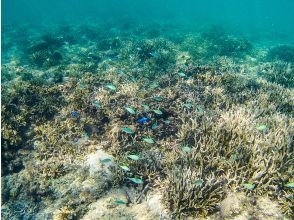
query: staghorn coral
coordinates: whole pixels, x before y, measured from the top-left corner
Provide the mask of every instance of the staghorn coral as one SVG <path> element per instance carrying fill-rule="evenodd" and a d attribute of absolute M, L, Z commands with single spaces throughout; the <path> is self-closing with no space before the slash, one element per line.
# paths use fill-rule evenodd
<path fill-rule="evenodd" d="M 225 128 L 222 122 L 215 123 L 220 127 L 214 127 L 213 123 L 208 124 L 204 125 L 206 130 L 204 134 L 198 134 L 201 137 L 197 137 L 197 129 L 192 133 L 194 137 L 195 148 L 192 153 L 187 155 L 187 158 L 180 163 L 180 167 L 168 168 L 168 174 L 165 195 L 167 205 L 172 210 L 176 209 L 178 213 L 186 213 L 180 209 L 189 211 L 194 210 L 192 213 L 199 213 L 203 215 L 207 214 L 196 209 L 198 200 L 193 200 L 193 197 L 188 197 L 188 195 L 193 195 L 196 187 L 195 183 L 191 184 L 191 180 L 200 179 L 205 180 L 210 174 L 200 175 L 198 170 L 198 176 L 192 177 L 197 174 L 197 168 L 203 172 L 207 170 L 224 182 L 226 187 L 235 190 L 242 190 L 242 184 L 252 181 L 257 185 L 255 192 L 259 194 L 268 193 L 271 185 L 290 181 L 288 174 L 292 169 L 286 164 L 290 163 L 293 152 L 291 144 L 292 127 L 286 127 L 294 122 L 286 122 L 283 132 L 278 136 L 276 131 L 263 137 L 256 134 L 256 128 L 253 122 L 255 118 L 254 115 L 242 115 L 247 111 L 243 109 L 244 113 L 235 113 L 235 116 L 228 118 L 224 116 L 220 118 L 232 128 Z M 271 197 L 278 198 L 283 203 L 288 201 L 286 194 L 283 188 L 276 188 L 269 194 Z M 213 211 L 218 209 L 218 204 L 213 205 L 213 200 L 207 203 L 212 206 L 212 210 L 208 207 L 201 209 Z M 271 150 L 275 146 L 281 146 L 281 154 Z M 217 201 L 221 200 L 225 194 L 224 190 L 221 197 L 219 194 Z M 193 158 L 192 167 L 189 166 L 189 158 Z M 275 171 L 273 170 L 279 169 L 281 176 L 276 175 Z M 189 137 L 185 137 L 185 141 L 189 143 Z M 284 211 L 289 212 L 287 207 Z M 187 166 L 186 171 L 183 167 Z M 231 114 L 229 111 L 226 115 Z M 263 146 L 263 150 L 259 149 Z M 223 185 L 220 189 L 224 189 Z M 210 199 L 208 195 L 207 201 Z M 276 126 L 281 128 L 282 126 Z M 244 130 L 250 128 L 250 130 Z M 199 158 L 197 159 L 197 153 Z"/>
<path fill-rule="evenodd" d="M 148 66 L 149 70 L 149 72 L 151 71 L 165 71 L 169 69 L 176 63 L 175 50 L 175 46 L 170 42 L 164 39 L 156 39 L 152 40 L 147 40 L 139 41 L 135 46 L 134 50 L 136 55 L 141 61 L 141 62 L 145 62 Z M 149 73 L 147 77 L 151 77 L 151 76 L 156 73 Z"/>
<path fill-rule="evenodd" d="M 280 62 L 275 62 L 271 63 L 266 63 L 259 68 L 259 74 L 267 80 L 271 82 L 276 83 L 289 88 L 293 88 L 294 86 L 294 70 L 292 64 L 288 63 Z"/>
<path fill-rule="evenodd" d="M 54 213 L 53 218 L 53 220 L 68 220 L 73 218 L 73 211 L 67 207 L 64 207 L 58 210 L 58 211 Z"/>
<path fill-rule="evenodd" d="M 286 185 L 294 180 L 291 176 L 293 170 L 293 92 L 291 84 L 291 64 L 261 63 L 259 57 L 249 58 L 245 55 L 256 56 L 250 43 L 217 30 L 207 34 L 179 32 L 177 40 L 159 28 L 161 38 L 145 39 L 152 27 L 141 33 L 131 27 L 126 32 L 111 24 L 104 27 L 96 25 L 67 28 L 59 31 L 63 38 L 42 37 L 42 42 L 30 48 L 30 55 L 36 53 L 45 54 L 39 67 L 31 63 L 21 66 L 28 55 L 23 55 L 22 59 L 4 65 L 5 83 L 3 87 L 2 120 L 5 166 L 10 168 L 4 172 L 2 196 L 5 202 L 4 218 L 23 218 L 22 213 L 37 219 L 85 218 L 90 205 L 100 199 L 102 194 L 111 187 L 132 188 L 134 198 L 130 194 L 125 208 L 136 207 L 150 191 L 160 190 L 163 195 L 163 202 L 175 218 L 214 217 L 225 212 L 219 204 L 232 192 L 238 192 L 251 199 L 264 197 L 280 204 L 279 208 L 288 216 L 292 215 L 293 190 Z M 111 154 L 109 162 L 97 159 L 88 168 L 90 155 L 108 155 L 104 151 Z M 134 217 L 119 210 L 106 214 L 105 218 Z M 64 62 L 46 66 L 47 58 L 54 55 L 58 60 L 61 56 Z M 138 178 L 143 184 L 132 183 L 129 178 Z M 136 154 L 140 159 L 131 160 L 129 154 Z M 147 136 L 154 141 L 148 142 L 143 141 Z M 262 72 L 263 80 L 255 72 Z M 129 128 L 132 132 L 126 132 L 121 128 Z M 147 117 L 145 123 L 139 120 Z M 11 164 L 17 167 L 10 170 Z M 253 212 L 252 217 L 260 216 Z M 25 206 L 21 201 L 28 201 Z"/>
<path fill-rule="evenodd" d="M 107 50 L 115 49 L 119 49 L 119 48 L 121 45 L 122 44 L 120 39 L 119 38 L 115 38 L 111 39 L 108 38 L 104 39 L 103 39 L 97 43 L 97 49 L 100 50 L 104 51 Z"/>
<path fill-rule="evenodd" d="M 215 176 L 213 172 L 209 170 L 205 163 L 199 154 L 192 159 L 184 159 L 178 162 L 180 164 L 174 167 L 170 170 L 166 179 L 165 187 L 165 191 L 164 198 L 166 203 L 170 210 L 173 210 L 173 214 L 180 219 L 187 215 L 207 216 L 217 210 L 219 201 L 223 198 L 225 194 L 224 185 L 224 181 L 221 177 L 221 175 Z M 203 181 L 201 184 L 196 184 L 198 180 Z"/>
<path fill-rule="evenodd" d="M 28 54 L 29 59 L 31 62 L 39 67 L 44 67 L 48 68 L 52 66 L 58 65 L 62 59 L 62 55 L 61 54 L 58 50 L 63 44 L 63 39 L 59 37 L 53 37 L 53 35 L 49 34 L 43 34 L 45 35 L 41 36 L 40 40 L 35 43 L 31 45 L 26 49 L 26 53 Z"/>
<path fill-rule="evenodd" d="M 38 51 L 47 50 L 52 50 L 60 48 L 63 44 L 63 39 L 60 37 L 56 37 L 51 34 L 47 33 L 48 34 L 43 34 L 37 42 L 32 44 L 33 45 L 29 45 L 27 49 L 29 51 L 27 52 L 33 53 Z"/>
<path fill-rule="evenodd" d="M 2 135 L 1 139 L 2 147 L 2 164 L 6 168 L 2 170 L 5 174 L 9 169 L 12 173 L 14 169 L 19 170 L 19 166 L 22 166 L 18 162 L 13 166 L 13 159 L 17 154 L 18 150 L 29 144 L 28 140 L 32 137 L 29 133 L 33 124 L 39 124 L 45 122 L 53 117 L 59 107 L 63 102 L 59 89 L 55 86 L 49 87 L 43 86 L 39 86 L 29 82 L 22 82 L 20 81 L 14 85 L 8 90 L 3 90 L 3 99 L 1 111 L 2 113 Z"/>
<path fill-rule="evenodd" d="M 41 50 L 35 52 L 30 55 L 30 60 L 39 67 L 46 67 L 48 68 L 52 66 L 58 65 L 62 59 L 62 55 L 57 51 L 51 52 L 47 50 Z"/>
<path fill-rule="evenodd" d="M 245 56 L 243 55 L 249 54 L 252 52 L 253 48 L 252 44 L 247 40 L 245 39 L 235 38 L 231 36 L 230 36 L 225 32 L 223 28 L 216 26 L 214 26 L 208 30 L 203 32 L 201 36 L 202 39 L 206 41 L 206 48 L 205 48 L 207 51 L 206 55 L 211 56 L 219 55 L 220 56 L 227 56 L 237 58 L 241 58 Z"/>
<path fill-rule="evenodd" d="M 183 120 L 177 121 L 178 132 L 177 137 L 180 142 L 191 146 L 195 146 L 195 152 L 200 150 L 201 156 L 201 161 L 214 161 L 213 165 L 201 165 L 202 169 L 216 170 L 222 174 L 218 177 L 231 189 L 236 190 L 244 190 L 243 184 L 252 181 L 257 185 L 256 193 L 263 194 L 269 191 L 269 185 L 271 185 L 272 178 L 277 178 L 276 174 L 269 173 L 269 170 L 279 169 L 286 176 L 291 168 L 287 165 L 293 152 L 291 147 L 292 121 L 279 115 L 272 115 L 272 109 L 283 112 L 287 109 L 282 108 L 285 98 L 281 99 L 280 97 L 291 97 L 291 93 L 281 92 L 280 87 L 274 87 L 264 81 L 255 81 L 254 78 L 248 79 L 241 75 L 234 75 L 214 76 L 209 74 L 207 75 L 197 75 L 195 82 L 198 88 L 195 92 L 199 103 L 206 99 L 204 113 L 198 112 L 193 113 L 187 109 L 184 115 L 178 116 Z M 172 159 L 158 159 L 165 171 L 161 175 L 162 177 L 171 176 L 170 183 L 181 183 L 171 177 L 176 176 L 169 173 L 179 168 L 171 168 L 171 161 L 175 161 L 179 156 L 173 152 L 169 152 L 168 149 L 161 148 L 166 158 L 174 158 Z M 143 149 L 137 144 L 130 144 L 130 141 L 134 142 L 136 139 L 120 139 L 119 130 L 119 125 L 116 134 L 111 138 L 119 139 L 118 144 L 114 139 L 113 148 L 128 146 L 122 150 L 131 152 L 135 149 Z M 172 99 L 175 104 L 174 111 L 181 111 L 179 106 L 175 105 L 184 101 L 181 95 L 172 96 L 165 90 L 167 104 Z M 271 131 L 268 135 L 264 136 L 258 132 L 257 128 L 259 123 L 264 123 L 269 124 Z M 279 188 L 280 196 L 275 193 L 269 195 L 275 198 L 282 197 L 281 203 L 286 202 L 285 198 L 284 189 Z M 271 151 L 275 145 L 281 146 L 281 152 L 286 152 L 282 156 Z M 144 176 L 148 179 L 151 174 L 145 172 L 148 170 L 136 170 L 137 165 L 135 168 L 137 174 Z M 269 88 L 272 92 L 272 98 L 264 100 L 264 96 Z M 174 88 L 184 87 L 189 86 L 180 81 Z M 279 178 L 276 183 L 291 181 L 290 179 Z M 177 187 L 169 195 L 166 191 L 167 196 L 179 193 Z M 251 92 L 257 93 L 257 100 L 253 100 Z M 232 84 L 232 80 L 240 83 L 232 87 L 227 86 Z M 269 116 L 276 122 L 263 121 Z M 219 204 L 215 204 L 210 212 L 216 211 Z M 162 143 L 161 137 L 159 137 L 157 142 L 163 146 L 167 145 Z M 276 158 L 274 164 L 272 160 L 266 160 L 263 158 Z M 283 132 L 279 132 L 274 129 L 283 127 Z M 184 180 L 189 181 L 190 177 L 187 173 Z M 199 211 L 193 210 L 190 214 L 199 214 Z M 247 95 L 240 100 L 240 93 Z M 236 101 L 239 102 L 239 107 L 232 107 L 234 103 L 237 106 Z M 170 190 L 170 185 L 166 185 L 166 190 Z M 260 147 L 269 146 L 261 151 Z M 169 196 L 165 202 L 169 204 Z M 226 194 L 223 191 L 221 199 Z M 119 155 L 121 151 L 113 153 Z M 185 172 L 181 170 L 178 175 Z M 278 158 L 284 158 L 283 162 Z M 176 200 L 174 203 L 182 203 Z M 193 187 L 186 190 L 193 190 Z M 286 211 L 289 207 L 289 202 L 287 206 Z M 185 97 L 189 97 L 189 92 Z M 281 124 L 277 124 L 277 119 Z M 207 213 L 202 213 L 202 215 L 207 215 Z M 133 167 L 137 164 L 131 164 Z M 185 210 L 185 204 L 182 209 Z M 273 122 L 274 126 L 270 126 Z"/>
<path fill-rule="evenodd" d="M 267 55 L 267 59 L 270 60 L 279 60 L 284 62 L 293 63 L 294 61 L 294 47 L 290 45 L 281 45 L 274 47 L 269 50 Z"/>

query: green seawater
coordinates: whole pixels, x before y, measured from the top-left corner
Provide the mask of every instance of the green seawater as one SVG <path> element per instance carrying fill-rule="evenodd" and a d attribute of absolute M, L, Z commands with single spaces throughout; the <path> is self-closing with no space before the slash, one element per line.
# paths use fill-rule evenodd
<path fill-rule="evenodd" d="M 1 218 L 6 219 L 38 220 L 43 219 L 208 219 L 293 219 L 294 73 L 294 1 L 290 0 L 118 0 L 3 0 L 1 13 Z"/>

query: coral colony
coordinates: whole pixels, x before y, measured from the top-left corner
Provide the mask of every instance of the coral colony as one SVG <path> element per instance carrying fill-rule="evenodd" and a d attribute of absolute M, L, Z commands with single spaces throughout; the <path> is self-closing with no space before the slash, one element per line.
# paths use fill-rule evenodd
<path fill-rule="evenodd" d="M 107 193 L 115 189 L 122 189 L 123 193 L 110 199 L 102 219 L 136 219 L 130 209 L 142 203 L 153 193 L 160 195 L 160 204 L 165 213 L 162 219 L 178 219 L 220 216 L 229 219 L 232 214 L 225 212 L 224 204 L 229 203 L 228 198 L 244 201 L 248 219 L 258 219 L 256 209 L 261 200 L 268 197 L 277 207 L 279 215 L 289 219 L 293 212 L 293 184 L 294 80 L 294 48 L 289 45 L 270 47 L 261 46 L 242 38 L 229 35 L 223 30 L 215 27 L 191 33 L 173 29 L 167 32 L 148 26 L 139 29 L 131 26 L 114 33 L 112 28 L 120 29 L 119 24 L 58 27 L 47 27 L 50 34 L 39 33 L 31 26 L 24 34 L 19 26 L 12 31 L 3 31 L 3 47 L 7 52 L 2 61 L 2 202 L 2 218 L 10 219 L 90 219 L 91 204 L 104 198 Z M 149 219 L 161 219 L 155 215 Z M 263 219 L 271 219 L 265 215 Z"/>

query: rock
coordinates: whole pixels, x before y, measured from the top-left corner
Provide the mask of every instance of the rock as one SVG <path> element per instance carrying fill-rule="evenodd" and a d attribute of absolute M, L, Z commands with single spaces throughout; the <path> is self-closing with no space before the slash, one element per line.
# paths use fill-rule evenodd
<path fill-rule="evenodd" d="M 259 197 L 256 202 L 257 206 L 255 211 L 257 219 L 277 220 L 281 219 L 281 220 L 285 219 L 279 209 L 278 204 L 274 203 L 273 201 L 266 197 Z"/>
<path fill-rule="evenodd" d="M 105 152 L 101 149 L 99 147 L 96 152 L 88 155 L 86 160 L 85 162 L 85 166 L 88 167 L 90 175 L 91 176 L 98 172 L 104 172 L 106 176 L 110 176 L 111 174 L 110 167 L 114 165 L 113 158 L 113 157 Z M 110 159 L 109 161 L 105 161 L 105 159 Z M 103 162 L 104 161 L 106 162 Z"/>
<path fill-rule="evenodd" d="M 249 206 L 249 202 L 245 195 L 246 194 L 240 193 L 230 193 L 232 194 L 228 194 L 227 198 L 222 201 L 221 203 L 220 210 L 221 208 L 220 213 L 223 218 L 231 218 L 235 216 L 240 215 L 244 210 L 244 206 L 245 208 L 247 203 Z"/>
<path fill-rule="evenodd" d="M 285 219 L 279 209 L 278 204 L 272 201 L 268 197 L 260 196 L 256 198 L 251 198 L 246 196 L 245 193 L 230 193 L 221 203 L 220 208 L 220 212 L 214 216 L 218 219 L 224 219 L 245 220 L 249 219 L 270 220 L 281 220 Z"/>
<path fill-rule="evenodd" d="M 160 219 L 168 219 L 168 214 L 166 210 L 164 208 L 161 202 L 162 198 L 162 195 L 158 192 L 156 193 L 152 193 L 152 195 L 148 196 L 146 203 L 148 208 L 153 215 L 156 216 L 160 216 Z"/>

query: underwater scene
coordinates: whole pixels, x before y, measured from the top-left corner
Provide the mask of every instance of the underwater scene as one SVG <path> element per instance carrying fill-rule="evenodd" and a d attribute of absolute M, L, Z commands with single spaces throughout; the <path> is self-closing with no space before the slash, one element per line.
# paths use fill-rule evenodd
<path fill-rule="evenodd" d="M 189 220 L 197 219 L 220 220 L 282 220 L 294 218 L 294 59 L 294 0 L 209 0 L 205 1 L 191 0 L 2 0 L 1 43 L 1 219 L 6 220 Z"/>

